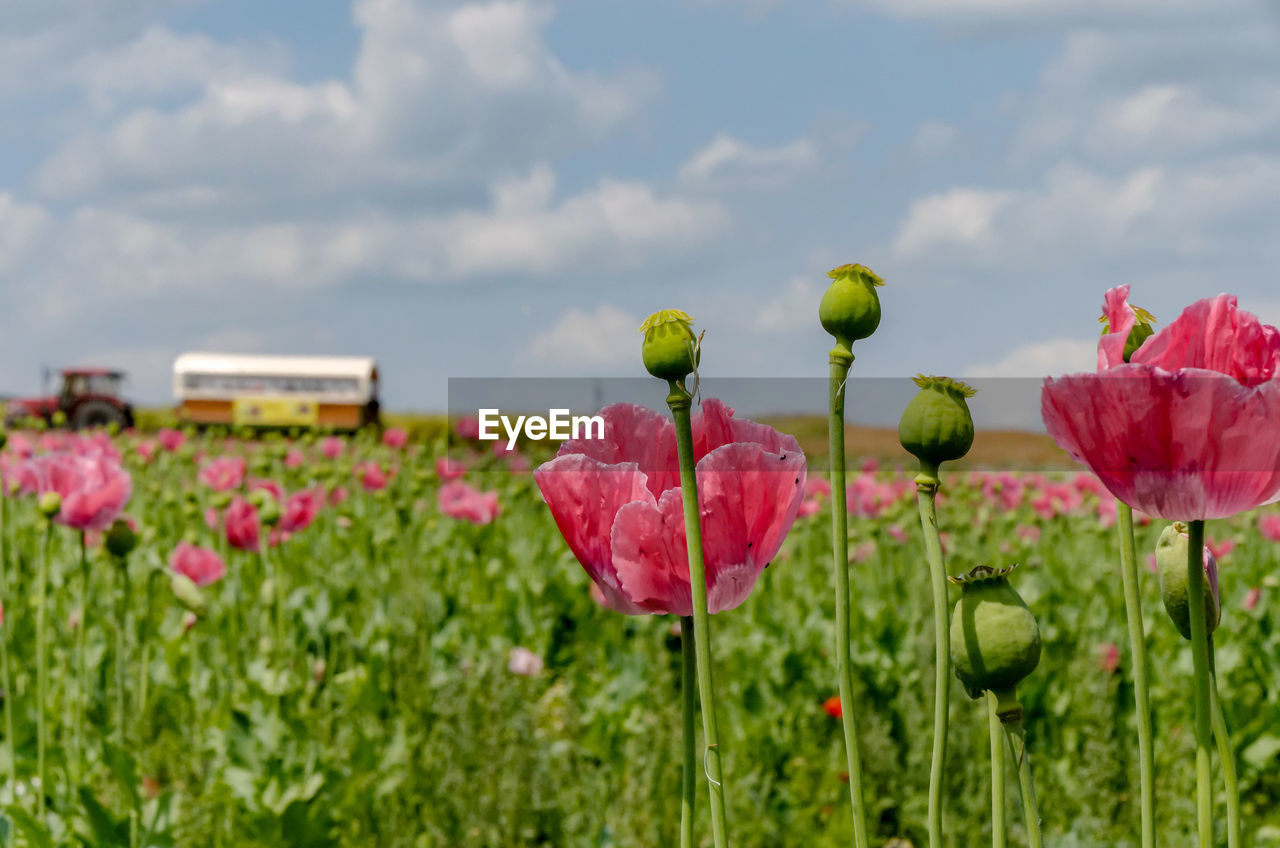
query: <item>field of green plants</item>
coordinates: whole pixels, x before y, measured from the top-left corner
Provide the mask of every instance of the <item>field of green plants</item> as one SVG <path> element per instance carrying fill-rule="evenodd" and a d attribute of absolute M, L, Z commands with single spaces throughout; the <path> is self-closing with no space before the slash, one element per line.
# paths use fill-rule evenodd
<path fill-rule="evenodd" d="M 457 434 L 426 441 L 393 429 L 385 439 L 271 435 L 9 433 L 3 456 L 3 744 L 0 748 L 0 844 L 43 846 L 666 846 L 678 844 L 681 772 L 681 633 L 675 615 L 623 616 L 602 606 L 544 503 L 529 469 L 550 456 L 545 446 L 505 454 Z M 1040 623 L 1043 660 L 1020 688 L 1047 846 L 1137 846 L 1133 696 L 1117 555 L 1114 499 L 1089 475 L 944 471 L 937 512 L 950 573 L 1018 563 L 1012 580 Z M 844 846 L 852 844 L 847 770 L 836 695 L 829 497 L 813 471 L 799 520 L 744 605 L 712 617 L 729 834 L 737 846 Z M 929 584 L 910 474 L 852 463 L 849 481 L 853 665 L 871 845 L 924 845 L 933 695 L 933 638 Z M 1220 566 L 1222 623 L 1215 635 L 1217 668 L 1240 775 L 1246 846 L 1280 845 L 1280 614 L 1280 510 L 1273 506 L 1212 523 L 1209 536 Z M 1158 814 L 1163 845 L 1192 845 L 1195 829 L 1191 653 L 1164 613 L 1148 557 L 1165 523 L 1157 520 L 1137 527 L 1152 683 Z M 962 848 L 991 839 L 986 709 L 953 686 L 945 818 L 949 844 Z M 44 457 L 80 458 L 66 467 L 120 467 L 130 490 L 53 504 L 44 494 L 62 485 Z M 93 528 L 116 508 L 134 527 Z M 1021 819 L 1011 814 L 1010 837 L 1021 845 Z"/>

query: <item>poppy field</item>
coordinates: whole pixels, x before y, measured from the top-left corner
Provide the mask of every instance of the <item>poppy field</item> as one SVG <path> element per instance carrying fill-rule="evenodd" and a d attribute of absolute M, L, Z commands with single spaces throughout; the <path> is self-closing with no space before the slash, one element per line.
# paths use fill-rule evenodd
<path fill-rule="evenodd" d="M 884 463 L 862 457 L 842 426 L 850 347 L 878 325 L 877 278 L 861 266 L 841 266 L 820 312 L 831 335 L 831 473 L 816 469 L 792 435 L 734 414 L 731 398 L 694 398 L 684 385 L 700 354 L 689 316 L 671 309 L 646 321 L 643 365 L 670 386 L 670 415 L 627 403 L 605 407 L 603 438 L 507 446 L 479 439 L 475 421 L 358 434 L 11 430 L 0 453 L 1 683 L 0 844 L 43 846 L 862 846 L 999 846 L 1280 845 L 1280 615 L 1279 461 L 1239 452 L 1270 449 L 1267 430 L 1245 443 L 1219 417 L 1245 422 L 1275 403 L 1280 337 L 1222 297 L 1195 305 L 1159 334 L 1121 288 L 1108 292 L 1098 371 L 1044 382 L 1048 432 L 1086 470 L 1054 472 L 966 469 L 974 391 L 954 379 L 921 376 L 898 431 L 903 454 Z M 1095 413 L 1108 393 L 1144 391 L 1148 419 L 1167 383 L 1180 403 L 1159 420 L 1224 439 L 1160 438 Z"/>

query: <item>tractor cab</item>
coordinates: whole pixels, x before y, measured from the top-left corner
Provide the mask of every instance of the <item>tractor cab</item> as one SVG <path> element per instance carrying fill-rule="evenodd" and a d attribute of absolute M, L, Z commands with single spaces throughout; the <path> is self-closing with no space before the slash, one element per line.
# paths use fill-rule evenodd
<path fill-rule="evenodd" d="M 56 395 L 33 398 L 21 398 L 10 401 L 5 414 L 6 426 L 12 426 L 26 419 L 39 419 L 50 425 L 54 423 L 58 412 L 68 425 L 75 429 L 83 429 L 113 425 L 124 427 L 134 426 L 133 406 L 121 397 L 125 375 L 122 371 L 100 368 L 68 368 L 61 371 L 62 383 Z"/>

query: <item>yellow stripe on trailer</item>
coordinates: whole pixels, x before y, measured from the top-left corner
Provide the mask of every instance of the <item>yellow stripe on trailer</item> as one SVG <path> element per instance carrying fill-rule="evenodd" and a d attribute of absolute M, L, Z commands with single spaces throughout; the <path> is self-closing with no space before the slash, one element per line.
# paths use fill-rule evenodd
<path fill-rule="evenodd" d="M 318 422 L 318 403 L 313 398 L 239 397 L 234 399 L 232 406 L 232 423 L 236 425 L 294 426 L 315 426 Z"/>

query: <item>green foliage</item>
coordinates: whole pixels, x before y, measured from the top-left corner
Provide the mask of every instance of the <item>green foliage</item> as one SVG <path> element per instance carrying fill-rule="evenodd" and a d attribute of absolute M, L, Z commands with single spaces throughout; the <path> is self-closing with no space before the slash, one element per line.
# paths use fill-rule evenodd
<path fill-rule="evenodd" d="M 130 555 L 123 714 L 115 685 L 122 571 L 105 551 L 91 548 L 89 606 L 82 613 L 90 669 L 82 750 L 71 732 L 79 703 L 75 637 L 66 622 L 79 607 L 78 537 L 59 527 L 52 550 L 49 814 L 46 823 L 34 819 L 35 727 L 34 573 L 44 521 L 30 498 L 10 499 L 4 626 L 9 652 L 18 786 L 0 800 L 0 844 L 105 846 L 448 846 L 630 848 L 677 844 L 680 756 L 679 647 L 671 617 L 619 616 L 592 601 L 587 577 L 567 549 L 529 475 L 515 473 L 489 453 L 474 458 L 469 483 L 498 491 L 503 512 L 490 526 L 475 526 L 437 513 L 434 450 L 393 451 L 364 436 L 332 462 L 308 444 L 306 464 L 287 470 L 282 439 L 242 445 L 260 471 L 293 491 L 322 481 L 352 494 L 261 559 L 226 547 L 200 518 L 223 498 L 196 482 L 196 451 L 222 452 L 222 438 L 199 437 L 145 465 L 132 448 L 140 436 L 118 438 L 132 472 L 139 545 Z M 1137 772 L 1127 645 L 1114 529 L 1102 526 L 1092 493 L 1076 508 L 1043 518 L 1027 501 L 1007 510 L 983 495 L 983 479 L 944 474 L 940 520 L 952 575 L 980 564 L 1019 564 L 1017 588 L 1040 623 L 1042 663 L 1019 687 L 1049 846 L 1136 846 Z M 841 729 L 821 708 L 835 689 L 829 522 L 823 512 L 801 520 L 745 605 L 712 618 L 730 830 L 735 847 L 848 846 L 851 834 Z M 906 497 L 890 501 L 874 519 L 852 516 L 853 653 L 867 801 L 876 846 L 899 836 L 922 846 L 933 682 L 929 588 L 914 509 Z M 1239 755 L 1246 822 L 1256 845 L 1276 844 L 1280 778 L 1280 618 L 1277 614 L 1276 545 L 1257 534 L 1254 515 L 1210 524 L 1211 537 L 1238 543 L 1222 560 L 1222 625 L 1215 637 L 1223 699 Z M 1161 608 L 1156 576 L 1142 571 L 1152 667 L 1162 843 L 1189 845 L 1194 822 L 1189 653 Z M 986 714 L 954 685 L 947 826 L 960 846 L 988 840 Z M 167 558 L 182 537 L 222 551 L 228 578 L 202 590 L 205 610 L 189 629 L 167 575 Z M 351 467 L 367 460 L 400 467 L 386 491 L 363 492 Z M 260 592 L 278 560 L 283 570 L 285 645 L 273 645 L 275 591 Z M 514 646 L 531 649 L 546 666 L 529 678 L 507 670 Z M 1139 527 L 1139 556 L 1154 549 L 1158 526 Z M 1104 645 L 1121 648 L 1117 671 L 1098 661 Z M 698 833 L 709 831 L 704 783 L 700 781 Z M 1257 585 L 1262 602 L 1246 611 L 1243 598 Z"/>

